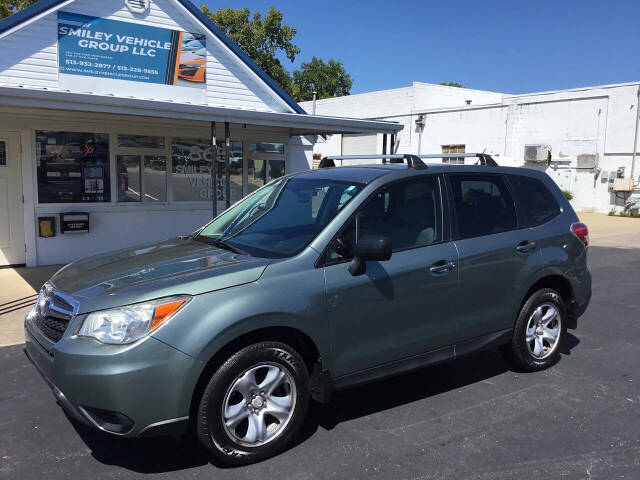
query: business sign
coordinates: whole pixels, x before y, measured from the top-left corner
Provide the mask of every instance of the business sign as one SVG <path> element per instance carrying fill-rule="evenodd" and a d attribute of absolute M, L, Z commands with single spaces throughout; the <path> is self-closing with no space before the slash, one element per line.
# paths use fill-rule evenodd
<path fill-rule="evenodd" d="M 59 70 L 62 74 L 87 76 L 159 84 L 204 88 L 206 81 L 206 36 L 199 34 L 172 30 L 134 23 L 111 20 L 64 12 L 58 12 L 58 53 Z"/>

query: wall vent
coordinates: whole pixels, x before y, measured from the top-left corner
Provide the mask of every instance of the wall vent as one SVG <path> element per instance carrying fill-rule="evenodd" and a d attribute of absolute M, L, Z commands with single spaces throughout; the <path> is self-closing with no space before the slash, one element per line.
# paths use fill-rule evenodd
<path fill-rule="evenodd" d="M 150 5 L 150 0 L 125 0 L 125 4 L 129 9 L 131 11 L 135 13 L 144 13 L 149 9 Z"/>

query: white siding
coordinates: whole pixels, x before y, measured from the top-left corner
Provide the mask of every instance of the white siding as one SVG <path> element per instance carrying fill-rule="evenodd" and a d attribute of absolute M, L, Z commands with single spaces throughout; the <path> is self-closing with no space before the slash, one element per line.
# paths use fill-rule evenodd
<path fill-rule="evenodd" d="M 378 141 L 378 135 L 345 135 L 342 136 L 342 155 L 371 154 L 382 153 L 377 151 Z M 370 163 L 365 161 L 364 163 Z"/>
<path fill-rule="evenodd" d="M 57 20 L 55 15 L 49 15 L 5 37 L 0 40 L 0 82 L 5 84 L 44 87 L 55 89 L 59 88 L 58 77 L 57 52 Z"/>
<path fill-rule="evenodd" d="M 60 89 L 57 60 L 57 13 L 54 12 L 3 38 L 0 44 L 0 83 Z M 211 34 L 207 34 L 207 47 L 208 51 L 206 101 L 208 105 L 268 111 L 292 111 L 274 92 Z M 122 0 L 107 2 L 100 0 L 78 0 L 61 9 L 70 12 L 116 20 L 136 22 L 158 27 L 195 32 L 206 32 L 175 0 L 152 0 L 148 11 L 141 15 L 130 12 Z M 115 80 L 112 92 L 102 92 L 124 97 L 118 86 L 122 86 L 122 91 L 134 89 L 136 98 L 147 98 L 143 84 Z M 164 90 L 165 98 L 158 98 L 158 89 L 153 89 L 154 100 L 174 100 L 171 86 Z M 88 78 L 86 91 L 91 90 L 91 85 L 101 80 Z"/>
<path fill-rule="evenodd" d="M 506 108 L 496 107 L 494 108 L 434 112 L 426 114 L 426 124 L 422 140 L 422 154 L 434 153 L 438 154 L 442 152 L 442 145 L 455 145 L 464 144 L 466 152 L 482 152 L 503 154 L 505 144 L 504 137 L 506 114 Z"/>

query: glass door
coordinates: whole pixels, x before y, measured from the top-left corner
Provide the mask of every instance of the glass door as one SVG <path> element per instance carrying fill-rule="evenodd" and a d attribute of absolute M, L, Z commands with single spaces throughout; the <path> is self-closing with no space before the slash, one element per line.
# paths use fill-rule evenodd
<path fill-rule="evenodd" d="M 284 143 L 262 142 L 251 142 L 248 146 L 247 181 L 247 194 L 251 193 L 270 181 L 285 175 L 285 148 Z"/>
<path fill-rule="evenodd" d="M 163 155 L 117 155 L 117 186 L 119 203 L 140 202 L 167 202 L 167 184 L 166 169 L 167 157 Z"/>

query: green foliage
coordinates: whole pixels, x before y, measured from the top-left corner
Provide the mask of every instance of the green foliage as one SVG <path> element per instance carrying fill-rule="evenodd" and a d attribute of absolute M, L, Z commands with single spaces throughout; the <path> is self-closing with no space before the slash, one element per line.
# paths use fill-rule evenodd
<path fill-rule="evenodd" d="M 623 210 L 622 210 L 617 214 L 621 217 L 627 217 L 627 213 Z"/>
<path fill-rule="evenodd" d="M 31 5 L 36 3 L 39 0 L 0 0 L 0 19 L 5 18 L 20 10 L 26 8 Z"/>
<path fill-rule="evenodd" d="M 568 200 L 570 201 L 571 200 L 575 197 L 574 196 L 572 192 L 568 190 L 563 190 L 563 193 L 567 199 Z"/>
<path fill-rule="evenodd" d="M 609 216 L 614 216 L 616 215 L 616 211 L 615 209 L 611 209 L 608 213 Z"/>
<path fill-rule="evenodd" d="M 303 62 L 300 69 L 293 72 L 293 97 L 297 102 L 312 100 L 313 96 L 313 91 L 317 91 L 317 98 L 320 99 L 346 95 L 350 95 L 349 94 L 353 81 L 341 62 L 331 59 L 326 63 L 322 60 L 314 56 L 310 62 Z"/>
<path fill-rule="evenodd" d="M 318 99 L 348 94 L 352 84 L 351 78 L 346 72 L 341 62 L 332 60 L 326 63 L 314 56 L 310 62 L 304 63 L 291 75 L 282 64 L 278 56 L 294 61 L 300 50 L 293 42 L 296 32 L 296 28 L 283 23 L 283 13 L 271 6 L 264 17 L 259 13 L 253 13 L 247 8 L 238 9 L 224 8 L 213 11 L 202 5 L 201 10 L 264 71 L 291 96 L 298 101 L 311 100 L 314 88 L 318 93 Z"/>
<path fill-rule="evenodd" d="M 292 63 L 301 51 L 292 41 L 296 33 L 296 28 L 282 23 L 284 14 L 271 6 L 264 17 L 256 12 L 252 14 L 248 8 L 237 9 L 221 8 L 214 12 L 202 4 L 201 10 L 264 71 L 286 91 L 291 92 L 291 77 L 276 55 L 281 52 Z"/>
<path fill-rule="evenodd" d="M 454 82 L 442 82 L 438 85 L 453 87 L 464 88 L 460 83 Z"/>

